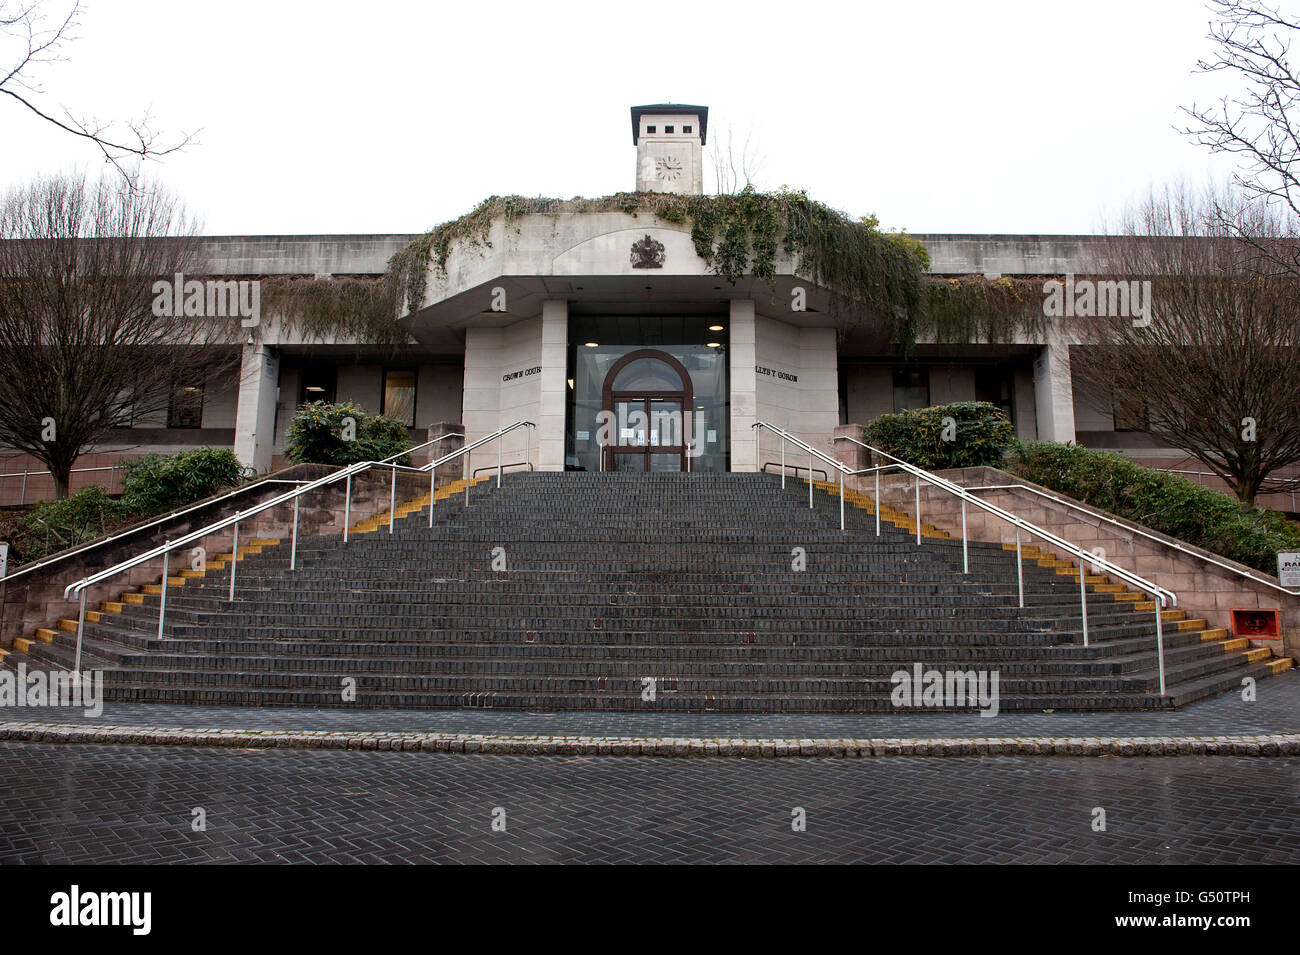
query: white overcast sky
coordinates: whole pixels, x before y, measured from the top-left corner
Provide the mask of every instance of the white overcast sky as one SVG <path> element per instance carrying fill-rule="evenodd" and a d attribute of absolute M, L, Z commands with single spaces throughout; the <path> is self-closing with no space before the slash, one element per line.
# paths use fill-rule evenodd
<path fill-rule="evenodd" d="M 1201 181 L 1229 167 L 1175 131 L 1181 106 L 1213 99 L 1223 79 L 1194 75 L 1195 62 L 1213 50 L 1206 36 L 1209 13 L 1199 0 L 1089 0 L 1085 3 L 949 0 L 800 3 L 490 2 L 335 2 L 140 0 L 85 0 L 76 39 L 37 73 L 46 107 L 121 119 L 150 110 L 156 127 L 200 131 L 197 143 L 149 168 L 184 199 L 211 235 L 417 232 L 459 215 L 490 194 L 597 196 L 634 188 L 635 160 L 628 109 L 637 103 L 675 102 L 708 105 L 710 145 L 729 129 L 761 154 L 760 187 L 790 185 L 855 216 L 875 212 L 884 225 L 926 233 L 1090 233 L 1151 184 L 1181 176 Z M 94 149 L 45 125 L 12 102 L 0 101 L 0 186 L 8 188 L 40 173 L 102 166 Z M 68 3 L 44 0 L 53 13 Z"/>

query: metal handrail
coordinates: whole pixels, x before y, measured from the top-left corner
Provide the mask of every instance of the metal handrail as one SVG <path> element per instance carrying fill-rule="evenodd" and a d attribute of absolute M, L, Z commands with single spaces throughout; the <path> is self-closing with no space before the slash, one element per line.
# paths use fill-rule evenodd
<path fill-rule="evenodd" d="M 922 479 L 961 500 L 962 540 L 964 572 L 968 572 L 968 540 L 966 530 L 966 504 L 971 504 L 1017 527 L 1017 559 L 1021 606 L 1023 607 L 1023 578 L 1020 535 L 1022 530 L 1049 543 L 1055 548 L 1074 555 L 1078 559 L 1083 645 L 1089 647 L 1086 594 L 1086 565 L 1090 564 L 1153 596 L 1156 622 L 1157 660 L 1161 696 L 1166 695 L 1162 613 L 1166 603 L 1176 607 L 1177 599 L 1174 593 L 1078 546 L 977 497 L 961 486 L 913 465 L 884 451 L 847 436 L 836 436 L 834 440 L 846 440 L 894 463 L 885 467 L 898 467 L 916 477 L 916 516 L 918 543 L 920 538 L 919 486 Z M 883 467 L 862 469 L 854 474 L 879 472 Z M 879 497 L 877 491 L 876 506 L 879 514 Z"/>
<path fill-rule="evenodd" d="M 232 515 L 157 547 L 64 587 L 64 599 L 80 598 L 76 649 L 73 671 L 79 674 L 84 633 L 86 590 L 94 585 L 160 556 L 163 560 L 158 635 L 162 636 L 165 617 L 169 556 L 171 551 L 233 526 L 233 537 L 229 599 L 234 599 L 238 550 L 238 525 L 251 517 L 291 501 L 294 507 L 290 570 L 296 570 L 296 549 L 300 498 L 305 494 L 343 479 L 347 484 L 343 540 L 346 544 L 352 476 L 372 468 L 389 468 L 393 473 L 389 527 L 392 532 L 397 472 L 420 474 L 430 473 L 431 492 L 436 478 L 436 467 L 459 457 L 468 462 L 468 453 L 493 440 L 498 440 L 498 488 L 500 484 L 500 440 L 507 434 L 520 427 L 535 428 L 533 422 L 519 421 L 418 468 L 392 464 L 396 459 L 431 446 L 443 440 L 465 435 L 444 435 L 376 461 L 359 462 L 260 504 L 244 512 L 237 511 Z M 430 494 L 430 522 L 432 522 L 433 498 Z M 466 481 L 466 500 L 468 504 L 469 481 Z M 528 446 L 531 461 L 531 437 Z"/>
<path fill-rule="evenodd" d="M 111 535 L 94 540 L 27 565 L 0 579 L 0 583 L 6 583 L 25 574 L 62 561 L 118 540 L 197 510 L 217 504 L 229 498 L 263 488 L 267 485 L 278 484 L 302 485 L 309 482 L 301 480 L 265 479 L 233 490 L 215 498 L 205 500 L 168 514 L 159 516 L 141 524 L 137 524 Z"/>
<path fill-rule="evenodd" d="M 1023 484 L 1009 484 L 968 487 L 968 491 L 974 492 L 1017 489 L 1029 492 L 1085 514 L 1089 517 L 1108 523 L 1205 562 L 1290 596 L 1300 596 L 1300 590 L 1289 590 L 1271 581 L 1246 570 L 1232 566 L 1207 555 L 1199 553 L 1176 541 L 1166 540 L 1150 532 L 1101 513 L 1091 510 L 1076 502 L 1053 495 Z"/>
<path fill-rule="evenodd" d="M 31 475 L 49 475 L 49 470 L 32 470 L 26 469 L 21 472 L 0 473 L 0 479 L 15 477 L 23 477 L 21 488 L 19 506 L 25 505 L 25 501 L 28 479 Z M 72 468 L 68 474 L 84 473 L 94 471 L 109 470 L 111 472 L 108 487 L 111 491 L 115 478 L 116 469 L 126 466 L 120 463 L 109 466 L 100 466 L 81 468 Z M 52 481 L 54 476 L 50 475 Z"/>

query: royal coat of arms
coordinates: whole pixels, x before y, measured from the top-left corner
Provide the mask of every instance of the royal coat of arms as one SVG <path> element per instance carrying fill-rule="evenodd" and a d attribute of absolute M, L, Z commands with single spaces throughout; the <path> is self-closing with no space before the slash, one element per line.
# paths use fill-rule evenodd
<path fill-rule="evenodd" d="M 633 268 L 662 268 L 665 260 L 665 247 L 663 243 L 654 239 L 650 234 L 646 234 L 643 239 L 634 243 L 631 248 L 631 264 Z"/>

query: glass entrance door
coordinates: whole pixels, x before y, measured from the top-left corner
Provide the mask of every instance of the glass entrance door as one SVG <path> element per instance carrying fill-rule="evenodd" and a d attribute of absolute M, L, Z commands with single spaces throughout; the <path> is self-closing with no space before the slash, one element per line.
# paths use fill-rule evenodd
<path fill-rule="evenodd" d="M 611 368 L 604 385 L 603 410 L 610 412 L 614 420 L 614 440 L 603 451 L 605 469 L 615 471 L 661 472 L 688 470 L 686 427 L 693 399 L 689 375 L 681 363 L 666 353 L 645 349 L 626 355 Z"/>

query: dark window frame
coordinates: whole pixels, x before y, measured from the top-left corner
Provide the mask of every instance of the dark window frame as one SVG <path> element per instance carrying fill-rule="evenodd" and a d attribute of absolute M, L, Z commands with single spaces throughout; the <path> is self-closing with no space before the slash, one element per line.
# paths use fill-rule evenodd
<path fill-rule="evenodd" d="M 203 410 L 205 395 L 205 384 L 201 382 L 195 385 L 174 384 L 169 395 L 167 414 L 167 429 L 198 429 L 202 427 Z M 191 419 L 188 415 L 182 417 L 183 411 L 178 406 L 178 397 L 187 392 L 191 394 L 197 391 L 197 413 L 192 423 L 183 423 Z M 135 416 L 133 411 L 133 421 Z"/>
<path fill-rule="evenodd" d="M 388 412 L 388 384 L 390 374 L 410 374 L 411 406 L 409 423 L 403 422 L 407 428 L 415 428 L 418 393 L 418 368 L 399 366 L 385 366 L 382 371 L 381 386 L 381 407 L 380 414 L 386 417 L 391 417 Z"/>
<path fill-rule="evenodd" d="M 903 366 L 895 365 L 892 369 L 892 394 L 895 413 L 914 409 L 905 405 L 900 406 L 899 396 L 900 391 L 912 387 L 921 387 L 907 383 L 900 384 L 900 377 L 904 376 L 919 375 L 923 377 L 924 381 L 925 396 L 924 403 L 916 407 L 922 408 L 931 406 L 930 368 L 926 366 Z"/>

